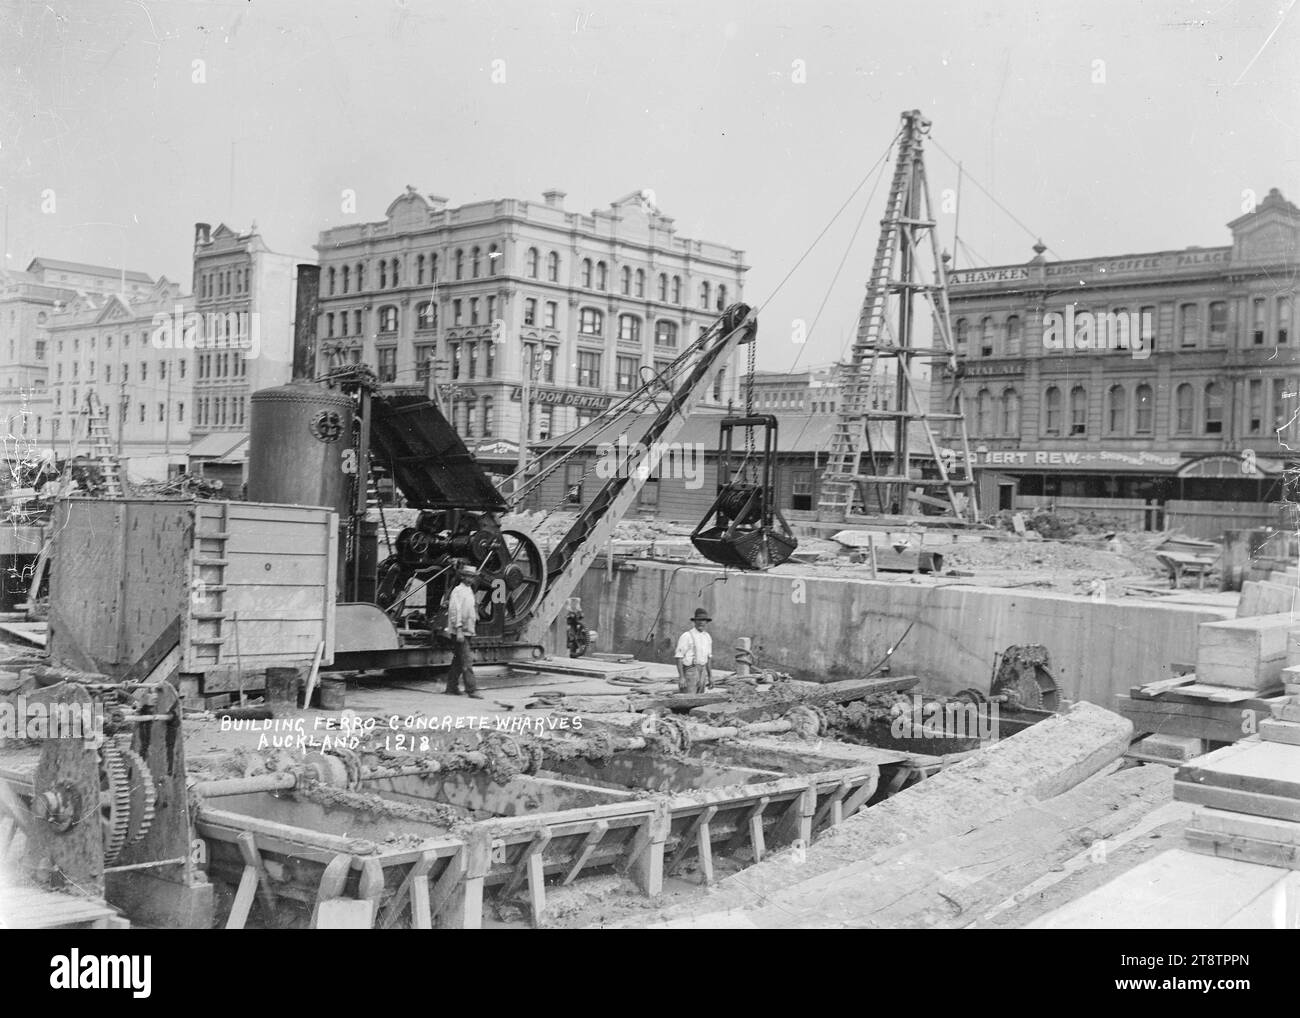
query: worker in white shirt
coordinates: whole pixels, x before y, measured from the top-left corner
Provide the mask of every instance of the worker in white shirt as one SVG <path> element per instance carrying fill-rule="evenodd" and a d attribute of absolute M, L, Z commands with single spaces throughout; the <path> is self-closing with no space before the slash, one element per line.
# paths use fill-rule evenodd
<path fill-rule="evenodd" d="M 477 690 L 472 663 L 471 640 L 475 634 L 477 618 L 477 606 L 472 584 L 478 575 L 477 570 L 469 566 L 462 566 L 459 571 L 458 583 L 451 592 L 448 603 L 447 635 L 454 641 L 453 658 L 447 677 L 445 692 L 449 695 L 461 695 L 460 685 L 463 678 L 465 696 L 482 699 Z"/>
<path fill-rule="evenodd" d="M 679 691 L 685 693 L 703 693 L 712 683 L 711 667 L 712 645 L 711 635 L 705 629 L 711 618 L 705 608 L 697 608 L 692 618 L 692 628 L 683 633 L 678 641 L 675 655 L 679 678 L 678 683 Z"/>

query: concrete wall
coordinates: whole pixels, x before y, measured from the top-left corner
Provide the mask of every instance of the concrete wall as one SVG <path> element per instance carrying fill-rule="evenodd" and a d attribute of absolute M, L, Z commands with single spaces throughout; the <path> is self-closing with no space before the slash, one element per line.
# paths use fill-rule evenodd
<path fill-rule="evenodd" d="M 1054 674 L 1066 697 L 1114 708 L 1114 696 L 1137 684 L 1169 677 L 1168 663 L 1195 661 L 1197 624 L 1232 617 L 1229 611 L 1201 606 L 1092 601 L 1066 595 L 967 586 L 799 576 L 799 567 L 785 566 L 769 574 L 744 573 L 637 561 L 634 571 L 616 570 L 610 581 L 600 559 L 578 586 L 588 627 L 598 630 L 598 650 L 631 653 L 644 660 L 671 661 L 676 640 L 696 606 L 712 611 L 715 658 L 730 663 L 736 637 L 752 636 L 761 665 L 808 680 L 833 680 L 860 677 L 878 662 L 914 619 L 915 624 L 891 659 L 892 674 L 918 674 L 929 691 L 951 693 L 968 686 L 988 690 L 995 653 L 1013 644 L 1043 643 L 1049 650 Z"/>

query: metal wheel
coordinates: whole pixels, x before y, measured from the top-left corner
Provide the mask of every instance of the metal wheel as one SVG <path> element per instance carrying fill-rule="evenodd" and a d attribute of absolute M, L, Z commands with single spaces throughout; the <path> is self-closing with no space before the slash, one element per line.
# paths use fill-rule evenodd
<path fill-rule="evenodd" d="M 114 863 L 126 842 L 130 828 L 131 792 L 127 765 L 121 751 L 113 741 L 106 741 L 101 749 L 99 764 L 99 811 L 104 851 L 104 862 L 107 867 Z"/>
<path fill-rule="evenodd" d="M 518 626 L 525 622 L 545 592 L 546 580 L 546 563 L 541 548 L 530 536 L 520 531 L 504 530 L 498 534 L 479 571 L 481 578 L 489 584 L 489 602 L 495 611 L 498 606 L 503 610 L 505 627 Z"/>

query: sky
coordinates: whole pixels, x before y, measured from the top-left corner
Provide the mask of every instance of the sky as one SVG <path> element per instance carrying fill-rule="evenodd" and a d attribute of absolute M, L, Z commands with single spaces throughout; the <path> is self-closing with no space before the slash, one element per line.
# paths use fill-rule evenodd
<path fill-rule="evenodd" d="M 0 182 L 6 268 L 21 269 L 36 255 L 137 269 L 190 286 L 194 222 L 258 228 L 271 249 L 310 257 L 321 229 L 378 218 L 406 185 L 462 203 L 564 189 L 568 210 L 588 212 L 645 188 L 683 236 L 725 243 L 747 253 L 746 301 L 760 309 L 759 367 L 776 370 L 827 363 L 844 353 L 858 317 L 889 176 L 876 170 L 906 109 L 919 109 L 934 125 L 924 153 L 943 247 L 956 250 L 958 267 L 1026 261 L 1040 235 L 1053 258 L 1080 258 L 1230 242 L 1225 225 L 1274 186 L 1300 203 L 1300 17 L 1295 0 L 1103 0 L 1036 2 L 629 0 L 548 1 L 294 0 L 207 3 L 176 0 L 0 1 Z M 356 213 L 344 212 L 344 191 L 356 192 Z M 794 321 L 813 329 L 799 345 Z"/>

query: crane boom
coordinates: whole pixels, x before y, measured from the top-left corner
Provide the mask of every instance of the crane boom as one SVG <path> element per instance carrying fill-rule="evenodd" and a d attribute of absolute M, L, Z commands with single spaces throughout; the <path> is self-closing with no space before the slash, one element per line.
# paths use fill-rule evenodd
<path fill-rule="evenodd" d="M 588 566 L 612 535 L 615 528 L 637 498 L 647 479 L 656 471 L 666 445 L 672 442 L 713 382 L 729 354 L 738 346 L 756 341 L 757 320 L 750 306 L 738 302 L 728 308 L 701 339 L 698 357 L 675 392 L 618 469 L 583 510 L 547 558 L 547 589 L 519 636 L 524 643 L 543 644 L 552 625 L 580 581 Z"/>

